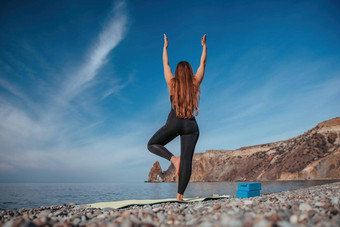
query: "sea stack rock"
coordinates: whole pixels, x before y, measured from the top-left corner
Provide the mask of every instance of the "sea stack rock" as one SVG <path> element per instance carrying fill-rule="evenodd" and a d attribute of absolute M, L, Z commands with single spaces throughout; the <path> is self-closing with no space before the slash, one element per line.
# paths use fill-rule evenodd
<path fill-rule="evenodd" d="M 157 161 L 156 161 L 151 169 L 149 173 L 149 176 L 148 181 L 151 182 L 163 182 L 163 179 L 161 178 L 162 174 L 162 170 L 159 162 Z"/>

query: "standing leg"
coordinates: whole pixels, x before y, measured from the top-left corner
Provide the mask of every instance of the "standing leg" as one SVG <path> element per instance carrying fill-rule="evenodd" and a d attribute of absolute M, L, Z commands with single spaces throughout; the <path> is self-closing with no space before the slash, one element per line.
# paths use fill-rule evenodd
<path fill-rule="evenodd" d="M 180 169 L 178 187 L 178 194 L 184 195 L 183 194 L 187 186 L 190 179 L 192 168 L 192 160 L 195 148 L 199 135 L 198 131 L 194 133 L 190 134 L 181 135 L 181 156 Z"/>
<path fill-rule="evenodd" d="M 174 127 L 174 125 L 169 123 L 167 123 L 157 131 L 151 138 L 148 143 L 147 147 L 149 151 L 170 161 L 171 157 L 174 156 L 168 149 L 164 147 L 164 146 L 172 140 L 179 135 L 180 132 L 179 132 L 178 128 Z"/>

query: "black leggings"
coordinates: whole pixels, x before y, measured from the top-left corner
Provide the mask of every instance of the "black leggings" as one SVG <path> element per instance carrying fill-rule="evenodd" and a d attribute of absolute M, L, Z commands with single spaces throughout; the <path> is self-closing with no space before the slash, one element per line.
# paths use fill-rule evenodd
<path fill-rule="evenodd" d="M 174 111 L 172 109 L 169 114 L 165 125 L 158 130 L 151 138 L 148 143 L 147 147 L 149 151 L 166 159 L 170 161 L 170 160 L 173 155 L 168 149 L 163 146 L 171 141 L 180 134 L 181 137 L 181 146 L 180 165 L 178 185 L 178 193 L 183 195 L 186 188 L 190 179 L 192 168 L 192 160 L 194 152 L 195 147 L 199 136 L 199 129 L 195 117 L 189 119 L 185 119 L 177 118 Z"/>

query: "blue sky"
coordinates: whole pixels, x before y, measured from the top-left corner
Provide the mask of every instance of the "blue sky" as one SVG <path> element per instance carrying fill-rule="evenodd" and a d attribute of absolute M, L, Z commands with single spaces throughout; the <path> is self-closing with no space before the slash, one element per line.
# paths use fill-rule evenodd
<path fill-rule="evenodd" d="M 162 61 L 163 33 L 167 34 L 169 41 L 168 52 L 170 65 L 174 74 L 177 63 L 182 60 L 189 61 L 196 73 L 202 52 L 201 37 L 206 33 L 208 54 L 205 77 L 201 85 L 200 113 L 196 118 L 200 129 L 200 135 L 195 152 L 199 153 L 209 149 L 236 149 L 240 147 L 287 139 L 303 133 L 323 121 L 340 115 L 340 83 L 340 4 L 336 1 L 113 1 L 1 1 L 0 11 L 0 182 L 96 182 L 145 181 L 153 163 L 158 159 L 165 170 L 170 162 L 149 152 L 146 146 L 152 135 L 165 124 L 170 108 L 167 86 L 164 79 Z M 165 146 L 176 155 L 180 155 L 180 138 L 178 137 Z"/>

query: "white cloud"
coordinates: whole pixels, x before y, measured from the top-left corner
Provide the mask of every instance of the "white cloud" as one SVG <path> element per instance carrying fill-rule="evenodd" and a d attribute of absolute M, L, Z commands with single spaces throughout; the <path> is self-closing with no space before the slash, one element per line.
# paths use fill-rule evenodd
<path fill-rule="evenodd" d="M 0 163 L 0 172 L 5 172 L 10 171 L 14 169 L 14 167 L 5 163 Z"/>
<path fill-rule="evenodd" d="M 96 77 L 100 68 L 108 61 L 107 56 L 121 41 L 123 39 L 126 32 L 127 21 L 127 17 L 125 13 L 125 2 L 119 2 L 115 7 L 112 13 L 112 17 L 99 35 L 97 42 L 93 46 L 88 55 L 87 59 L 74 75 L 70 75 L 69 79 L 66 80 L 65 87 L 62 92 L 62 100 L 67 101 L 75 96 L 85 88 L 87 83 L 88 83 Z"/>
<path fill-rule="evenodd" d="M 128 79 L 128 80 L 123 83 L 118 83 L 121 81 L 115 81 L 113 87 L 112 87 L 103 94 L 102 99 L 104 99 L 108 97 L 113 94 L 116 94 L 117 93 L 128 85 L 132 82 L 133 78 L 134 75 L 132 74 L 131 73 Z"/>
<path fill-rule="evenodd" d="M 42 142 L 50 138 L 50 131 L 47 127 L 32 119 L 27 115 L 25 111 L 11 105 L 10 103 L 4 102 L 4 100 L 0 100 L 0 119 L 1 117 L 0 126 L 0 140 L 2 144 L 2 148 L 5 145 L 12 148 L 24 146 L 21 148 L 23 148 L 34 141 L 38 141 Z"/>

